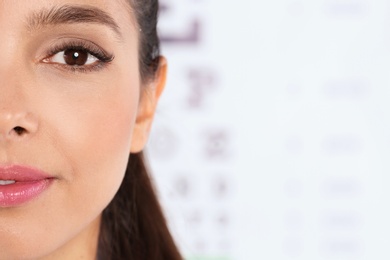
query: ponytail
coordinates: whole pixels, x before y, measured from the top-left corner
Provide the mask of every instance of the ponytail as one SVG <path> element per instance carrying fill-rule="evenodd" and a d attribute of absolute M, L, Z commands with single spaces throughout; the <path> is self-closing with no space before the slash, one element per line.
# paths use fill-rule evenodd
<path fill-rule="evenodd" d="M 168 229 L 166 221 L 163 214 L 145 165 L 142 152 L 137 154 L 131 154 L 124 179 L 115 197 L 103 212 L 100 230 L 98 250 L 98 260 L 183 260 L 179 252 Z"/>

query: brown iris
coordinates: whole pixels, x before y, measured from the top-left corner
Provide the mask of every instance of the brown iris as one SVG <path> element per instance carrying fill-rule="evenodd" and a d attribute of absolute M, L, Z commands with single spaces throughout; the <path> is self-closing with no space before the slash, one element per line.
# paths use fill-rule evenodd
<path fill-rule="evenodd" d="M 65 51 L 64 52 L 64 59 L 67 65 L 68 65 L 84 66 L 88 59 L 88 52 L 80 50 L 73 49 L 69 49 Z"/>

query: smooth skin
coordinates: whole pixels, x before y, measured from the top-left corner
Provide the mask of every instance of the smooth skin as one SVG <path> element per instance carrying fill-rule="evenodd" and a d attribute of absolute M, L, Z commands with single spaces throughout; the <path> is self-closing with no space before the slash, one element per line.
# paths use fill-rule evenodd
<path fill-rule="evenodd" d="M 36 198 L 16 207 L 0 208 L 0 259 L 96 259 L 97 243 L 101 213 L 112 199 L 122 182 L 129 154 L 141 151 L 145 146 L 158 99 L 165 85 L 166 61 L 162 59 L 156 79 L 142 84 L 138 62 L 138 45 L 139 33 L 134 16 L 126 0 L 0 0 L 0 166 L 14 164 L 30 166 L 41 169 L 55 178 L 50 187 Z M 107 24 L 86 22 L 47 24 L 32 27 L 31 20 L 32 14 L 65 6 L 71 7 L 97 8 L 107 13 L 118 26 L 117 33 Z M 114 56 L 111 61 L 104 63 L 89 53 L 87 64 L 79 66 L 69 65 L 60 49 L 70 44 L 75 45 L 92 46 Z"/>

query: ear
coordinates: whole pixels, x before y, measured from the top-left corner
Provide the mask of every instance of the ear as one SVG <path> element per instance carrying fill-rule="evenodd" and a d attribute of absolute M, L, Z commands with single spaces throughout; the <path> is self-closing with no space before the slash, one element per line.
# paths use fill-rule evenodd
<path fill-rule="evenodd" d="M 141 94 L 139 106 L 131 143 L 131 153 L 137 153 L 141 151 L 145 146 L 147 142 L 149 136 L 152 123 L 155 113 L 158 101 L 162 92 L 163 92 L 165 86 L 167 73 L 167 62 L 164 57 L 160 57 L 158 70 L 155 77 L 149 85 L 142 87 L 146 89 L 141 90 Z"/>

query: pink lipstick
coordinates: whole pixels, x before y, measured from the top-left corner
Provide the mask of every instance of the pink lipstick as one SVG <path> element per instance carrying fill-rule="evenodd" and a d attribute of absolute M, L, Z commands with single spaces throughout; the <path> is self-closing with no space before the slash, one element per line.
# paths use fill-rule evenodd
<path fill-rule="evenodd" d="M 53 177 L 42 171 L 34 168 L 18 165 L 12 165 L 8 166 L 0 166 L 0 207 L 13 207 L 18 206 L 33 199 L 37 197 L 48 188 L 50 184 L 54 179 Z"/>

